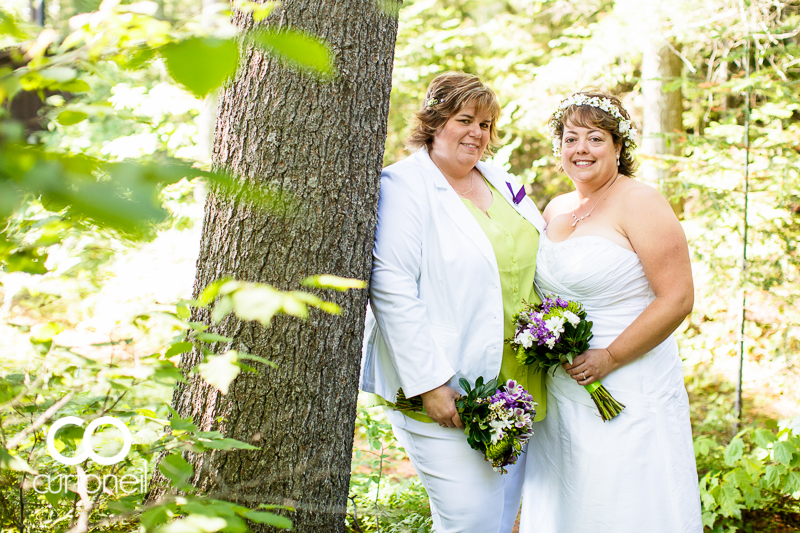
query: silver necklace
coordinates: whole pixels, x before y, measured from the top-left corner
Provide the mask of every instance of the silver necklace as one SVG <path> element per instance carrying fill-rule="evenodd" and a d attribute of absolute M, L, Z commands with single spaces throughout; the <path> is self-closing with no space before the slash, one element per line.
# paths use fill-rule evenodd
<path fill-rule="evenodd" d="M 597 206 L 602 199 L 608 192 L 610 189 L 622 175 L 620 173 L 617 177 L 601 196 L 587 214 L 578 218 L 575 214 L 575 212 L 580 206 L 576 207 L 572 212 L 572 216 L 574 220 L 571 227 L 574 227 L 581 221 L 590 216 L 593 211 Z"/>
<path fill-rule="evenodd" d="M 475 176 L 474 169 L 475 171 L 474 167 L 471 171 L 471 176 L 472 176 L 470 189 L 464 192 L 460 192 L 455 189 L 455 187 L 452 188 L 461 195 L 465 195 L 472 191 L 474 188 L 474 174 Z"/>

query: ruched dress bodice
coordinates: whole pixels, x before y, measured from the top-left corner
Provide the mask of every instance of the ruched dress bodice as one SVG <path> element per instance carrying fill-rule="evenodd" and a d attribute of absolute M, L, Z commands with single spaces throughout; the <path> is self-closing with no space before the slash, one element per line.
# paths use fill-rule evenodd
<path fill-rule="evenodd" d="M 701 532 L 700 505 L 690 425 L 688 399 L 683 382 L 682 364 L 672 335 L 655 348 L 602 379 L 602 383 L 617 400 L 627 406 L 620 415 L 604 424 L 587 392 L 560 367 L 547 377 L 548 412 L 544 421 L 535 425 L 528 451 L 521 532 L 578 533 Z M 582 303 L 593 326 L 592 348 L 606 348 L 656 299 L 637 254 L 601 236 L 583 236 L 552 243 L 542 232 L 536 272 L 536 283 L 542 291 Z"/>

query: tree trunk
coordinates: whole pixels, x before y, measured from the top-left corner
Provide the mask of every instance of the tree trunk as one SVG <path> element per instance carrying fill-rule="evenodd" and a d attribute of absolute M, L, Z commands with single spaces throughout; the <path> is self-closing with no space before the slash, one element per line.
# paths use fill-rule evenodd
<path fill-rule="evenodd" d="M 281 61 L 256 49 L 243 47 L 240 71 L 221 94 L 213 157 L 216 166 L 240 178 L 295 197 L 298 202 L 268 213 L 211 193 L 208 198 L 194 292 L 197 296 L 205 286 L 222 277 L 269 283 L 283 290 L 298 289 L 303 277 L 323 273 L 369 280 L 379 186 L 386 132 L 397 19 L 373 0 L 330 2 L 292 0 L 282 3 L 266 21 L 271 27 L 300 29 L 324 39 L 332 49 L 338 75 L 329 83 L 284 65 Z M 241 373 L 225 397 L 194 375 L 177 389 L 172 403 L 182 416 L 191 415 L 198 426 L 261 447 L 258 451 L 241 451 L 189 458 L 197 470 L 192 484 L 213 497 L 231 500 L 253 507 L 260 503 L 293 506 L 297 512 L 287 514 L 299 532 L 344 531 L 362 340 L 367 292 L 359 290 L 321 296 L 340 305 L 343 311 L 338 317 L 313 310 L 307 321 L 278 315 L 268 328 L 227 318 L 214 331 L 235 339 L 227 348 L 247 351 L 279 364 L 274 370 L 259 365 L 259 374 Z M 252 18 L 237 14 L 234 20 L 242 32 L 252 29 Z M 195 351 L 181 363 L 187 372 L 201 360 Z M 200 312 L 193 318 L 208 323 L 208 312 Z"/>
<path fill-rule="evenodd" d="M 642 92 L 644 97 L 642 155 L 653 156 L 642 165 L 642 176 L 647 180 L 658 183 L 665 195 L 669 198 L 676 215 L 682 217 L 684 206 L 684 198 L 680 196 L 680 187 L 673 181 L 676 174 L 672 169 L 673 163 L 659 158 L 666 155 L 676 155 L 680 152 L 677 136 L 683 132 L 682 115 L 683 109 L 682 94 L 679 87 L 665 90 L 665 86 L 681 78 L 681 60 L 665 40 L 654 38 L 644 46 L 642 64 Z"/>

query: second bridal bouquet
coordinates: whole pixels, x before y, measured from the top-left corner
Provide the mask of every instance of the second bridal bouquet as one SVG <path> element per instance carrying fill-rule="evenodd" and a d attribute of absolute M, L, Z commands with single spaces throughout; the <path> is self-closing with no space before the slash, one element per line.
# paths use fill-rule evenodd
<path fill-rule="evenodd" d="M 519 364 L 531 366 L 538 370 L 547 371 L 565 363 L 572 363 L 574 358 L 589 349 L 589 341 L 593 338 L 592 329 L 592 322 L 586 320 L 586 313 L 581 304 L 577 302 L 564 300 L 551 295 L 545 298 L 541 304 L 526 304 L 522 310 L 514 316 L 515 326 L 515 337 L 505 340 L 516 349 L 516 358 Z M 605 422 L 618 415 L 626 407 L 614 399 L 600 381 L 596 381 L 584 387 L 590 395 Z"/>
<path fill-rule="evenodd" d="M 456 406 L 465 428 L 468 444 L 475 450 L 483 453 L 486 461 L 491 462 L 495 471 L 507 474 L 506 466 L 515 464 L 522 452 L 523 447 L 533 433 L 532 426 L 537 404 L 529 393 L 519 384 L 513 380 L 508 380 L 505 384 L 498 386 L 496 378 L 484 383 L 483 377 L 478 377 L 473 389 L 463 377 L 458 381 L 466 394 L 456 400 Z M 420 411 L 422 407 L 422 399 L 418 396 L 406 399 L 400 390 L 395 406 L 402 411 Z"/>

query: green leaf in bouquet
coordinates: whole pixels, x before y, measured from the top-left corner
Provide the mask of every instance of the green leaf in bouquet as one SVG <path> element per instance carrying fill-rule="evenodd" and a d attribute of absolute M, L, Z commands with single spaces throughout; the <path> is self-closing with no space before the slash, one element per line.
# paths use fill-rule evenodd
<path fill-rule="evenodd" d="M 463 377 L 459 379 L 459 383 L 462 388 L 465 392 L 469 392 L 471 389 L 469 382 Z"/>

